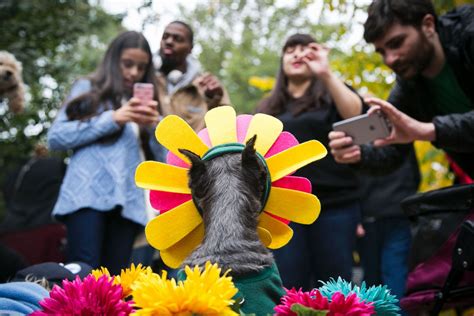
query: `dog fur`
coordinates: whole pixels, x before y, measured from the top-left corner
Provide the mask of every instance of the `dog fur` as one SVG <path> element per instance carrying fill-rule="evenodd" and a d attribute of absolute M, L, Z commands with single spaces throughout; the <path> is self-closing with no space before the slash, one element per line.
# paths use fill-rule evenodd
<path fill-rule="evenodd" d="M 192 163 L 189 173 L 189 182 L 194 200 L 201 210 L 205 228 L 205 235 L 202 244 L 182 264 L 192 266 L 196 265 L 204 266 L 207 261 L 215 262 L 225 270 L 230 269 L 233 276 L 245 275 L 249 273 L 258 272 L 269 266 L 274 262 L 273 255 L 261 242 L 257 233 L 258 219 L 260 214 L 261 204 L 260 199 L 264 190 L 267 173 L 261 162 L 257 158 L 254 147 L 256 135 L 247 142 L 243 153 L 231 153 L 219 156 L 209 161 L 204 161 L 197 155 L 187 150 L 180 150 L 180 152 L 188 157 Z"/>
<path fill-rule="evenodd" d="M 24 84 L 22 78 L 22 65 L 13 55 L 5 51 L 0 51 L 0 99 L 4 98 L 8 99 L 8 105 L 11 112 L 16 113 L 22 112 L 24 108 Z"/>

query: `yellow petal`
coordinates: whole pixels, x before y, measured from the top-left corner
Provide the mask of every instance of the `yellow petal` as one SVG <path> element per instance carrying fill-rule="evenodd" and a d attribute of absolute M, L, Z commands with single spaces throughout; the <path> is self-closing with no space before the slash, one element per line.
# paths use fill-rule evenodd
<path fill-rule="evenodd" d="M 277 180 L 289 174 L 310 163 L 320 159 L 326 156 L 327 152 L 326 148 L 319 141 L 311 140 L 287 149 L 266 159 L 267 164 L 271 175 L 272 182 Z"/>
<path fill-rule="evenodd" d="M 137 186 L 145 189 L 179 193 L 191 193 L 190 189 L 188 186 L 188 174 L 187 176 L 188 169 L 174 166 L 154 161 L 144 161 L 137 167 L 135 175 L 135 181 Z"/>
<path fill-rule="evenodd" d="M 283 123 L 275 117 L 260 113 L 255 115 L 254 116 L 249 125 L 246 136 L 245 141 L 251 138 L 256 134 L 257 136 L 255 147 L 256 151 L 259 152 L 263 157 L 271 147 L 282 131 L 283 129 Z"/>
<path fill-rule="evenodd" d="M 263 212 L 260 217 L 259 228 L 264 228 L 270 232 L 272 240 L 271 244 L 267 245 L 268 248 L 273 249 L 277 249 L 282 247 L 288 243 L 291 239 L 293 235 L 293 230 L 289 226 L 278 220 Z"/>
<path fill-rule="evenodd" d="M 186 236 L 200 224 L 202 223 L 202 219 L 192 200 L 190 200 L 152 219 L 147 225 L 145 231 L 147 239 L 154 248 L 161 250 L 171 247 Z"/>
<path fill-rule="evenodd" d="M 207 145 L 201 140 L 190 126 L 181 118 L 175 115 L 169 115 L 160 122 L 155 131 L 156 138 L 163 146 L 186 162 L 190 162 L 188 158 L 181 154 L 177 149 L 186 149 L 191 151 L 200 156 L 202 156 L 208 149 Z"/>
<path fill-rule="evenodd" d="M 203 223 L 198 226 L 189 234 L 187 236 L 171 247 L 167 249 L 160 252 L 160 255 L 164 263 L 168 266 L 174 269 L 178 268 L 181 264 L 199 245 L 203 241 L 204 235 L 204 225 Z"/>
<path fill-rule="evenodd" d="M 206 113 L 205 118 L 206 125 L 212 145 L 215 146 L 226 143 L 232 143 L 237 142 L 236 121 L 236 113 L 234 109 L 230 106 L 221 106 L 213 109 Z"/>
<path fill-rule="evenodd" d="M 268 247 L 271 245 L 272 241 L 272 236 L 270 232 L 265 228 L 261 227 L 257 227 L 257 232 L 262 243 L 264 245 L 267 247 Z"/>
<path fill-rule="evenodd" d="M 272 187 L 270 193 L 267 203 L 264 209 L 265 211 L 294 222 L 302 224 L 310 224 L 314 222 L 319 215 L 320 211 L 320 203 L 318 199 L 315 195 L 304 192 L 276 187 Z"/>

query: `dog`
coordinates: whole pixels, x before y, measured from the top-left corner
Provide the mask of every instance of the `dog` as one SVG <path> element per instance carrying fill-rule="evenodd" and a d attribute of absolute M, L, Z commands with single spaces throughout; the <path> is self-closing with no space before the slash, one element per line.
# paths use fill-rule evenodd
<path fill-rule="evenodd" d="M 23 111 L 24 107 L 24 84 L 22 78 L 22 65 L 11 53 L 4 51 L 0 51 L 0 99 L 8 99 L 9 110 L 15 114 Z"/>

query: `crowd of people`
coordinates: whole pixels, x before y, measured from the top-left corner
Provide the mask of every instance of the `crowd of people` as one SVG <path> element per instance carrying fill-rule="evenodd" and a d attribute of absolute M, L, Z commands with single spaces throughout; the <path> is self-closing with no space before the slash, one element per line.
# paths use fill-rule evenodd
<path fill-rule="evenodd" d="M 400 207 L 400 202 L 417 191 L 420 178 L 413 147 L 415 140 L 429 141 L 446 152 L 468 179 L 474 179 L 474 89 L 471 78 L 474 74 L 474 6 L 465 5 L 438 17 L 430 0 L 376 0 L 369 6 L 364 37 L 382 57 L 385 64 L 395 72 L 397 79 L 388 99 L 365 98 L 339 78 L 331 69 L 328 48 L 308 34 L 295 34 L 288 37 L 282 48 L 276 82 L 270 94 L 255 107 L 255 112 L 275 116 L 283 122 L 284 130 L 292 133 L 300 143 L 315 138 L 330 150 L 330 154 L 319 162 L 303 168 L 295 174 L 309 179 L 323 207 L 319 219 L 312 225 L 290 224 L 295 235 L 287 246 L 273 252 L 285 287 L 311 289 L 321 280 L 340 277 L 351 281 L 353 266 L 353 252 L 358 238 L 365 281 L 369 284 L 386 284 L 399 299 L 404 296 L 411 236 L 410 223 Z M 156 214 L 148 202 L 147 193 L 135 186 L 134 175 L 137 165 L 144 160 L 165 161 L 166 151 L 155 139 L 154 130 L 160 120 L 171 114 L 181 116 L 196 132 L 204 128 L 204 114 L 214 107 L 232 104 L 226 89 L 215 75 L 202 71 L 198 61 L 192 56 L 193 30 L 186 22 L 174 21 L 165 27 L 158 53 L 153 54 L 145 37 L 140 32 L 126 31 L 112 40 L 100 64 L 93 73 L 75 82 L 48 133 L 48 144 L 51 150 L 72 151 L 52 215 L 67 228 L 67 247 L 66 262 L 83 262 L 94 268 L 105 266 L 115 275 L 132 260 L 149 265 L 157 255 L 154 249 L 142 242 L 146 255 L 132 255 L 134 244 L 143 237 L 144 225 Z M 351 137 L 340 131 L 333 131 L 332 124 L 368 112 L 371 116 L 380 111 L 390 120 L 392 129 L 389 137 L 364 145 L 354 144 Z M 152 100 L 144 102 L 133 95 L 133 84 L 152 83 L 154 88 Z"/>

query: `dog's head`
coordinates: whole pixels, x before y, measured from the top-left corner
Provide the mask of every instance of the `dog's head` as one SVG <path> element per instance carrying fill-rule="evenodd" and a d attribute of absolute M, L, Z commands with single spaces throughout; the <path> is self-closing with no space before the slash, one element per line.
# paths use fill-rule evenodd
<path fill-rule="evenodd" d="M 21 76 L 22 70 L 22 66 L 20 62 L 16 60 L 16 58 L 11 54 L 5 51 L 0 51 L 0 93 L 10 89 L 14 89 L 15 87 L 20 85 L 22 81 Z"/>

